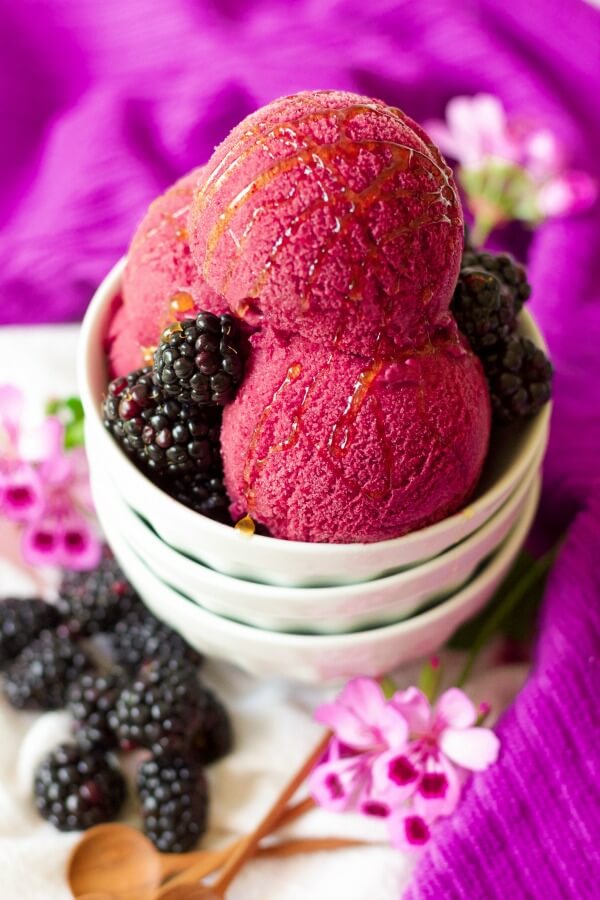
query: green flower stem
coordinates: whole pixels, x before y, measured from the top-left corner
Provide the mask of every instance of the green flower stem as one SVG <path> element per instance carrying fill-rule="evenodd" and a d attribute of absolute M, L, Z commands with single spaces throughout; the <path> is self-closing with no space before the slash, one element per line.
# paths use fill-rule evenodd
<path fill-rule="evenodd" d="M 503 600 L 493 611 L 484 623 L 471 648 L 468 657 L 461 673 L 457 681 L 457 686 L 462 687 L 469 678 L 477 658 L 482 650 L 519 603 L 536 584 L 543 579 L 551 567 L 558 553 L 562 542 L 562 538 L 557 544 L 535 562 L 531 566 L 527 572 L 507 594 Z"/>
<path fill-rule="evenodd" d="M 380 678 L 379 682 L 384 694 L 385 698 L 389 700 L 395 694 L 397 690 L 397 686 L 393 680 L 387 675 Z"/>
<path fill-rule="evenodd" d="M 432 704 L 435 700 L 439 692 L 442 674 L 442 670 L 440 662 L 438 658 L 434 657 L 425 664 L 421 671 L 419 679 L 419 688 Z"/>

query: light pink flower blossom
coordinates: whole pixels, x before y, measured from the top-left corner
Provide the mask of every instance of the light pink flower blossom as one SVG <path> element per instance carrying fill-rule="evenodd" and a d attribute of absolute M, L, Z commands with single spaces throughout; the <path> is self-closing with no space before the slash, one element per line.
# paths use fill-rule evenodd
<path fill-rule="evenodd" d="M 327 757 L 314 769 L 309 779 L 309 789 L 318 804 L 333 811 L 358 810 L 370 815 L 383 816 L 389 811 L 385 802 L 371 797 L 372 771 L 374 762 L 378 756 L 392 748 L 404 748 L 408 734 L 408 727 L 405 717 L 387 701 L 379 684 L 370 678 L 356 678 L 349 682 L 335 701 L 321 705 L 316 711 L 315 718 L 330 728 L 334 735 Z"/>
<path fill-rule="evenodd" d="M 47 417 L 38 427 L 26 428 L 23 424 L 23 396 L 19 390 L 11 386 L 0 386 L 0 514 L 22 525 L 22 550 L 25 561 L 32 566 L 46 564 L 75 569 L 92 569 L 100 560 L 101 544 L 89 518 L 93 509 L 91 499 L 85 455 L 80 448 L 68 452 L 64 451 L 64 426 L 56 417 Z"/>
<path fill-rule="evenodd" d="M 412 687 L 405 691 L 396 693 L 390 704 L 404 716 L 410 732 L 409 741 L 402 747 L 391 749 L 377 758 L 373 765 L 373 794 L 400 812 L 390 818 L 390 834 L 394 843 L 404 848 L 411 843 L 411 834 L 419 835 L 412 843 L 419 847 L 423 842 L 425 833 L 438 818 L 449 816 L 456 807 L 465 778 L 469 772 L 483 770 L 497 760 L 500 742 L 492 730 L 476 726 L 477 713 L 470 699 L 459 688 L 452 688 L 443 693 L 433 707 L 421 691 Z M 410 802 L 410 810 L 403 808 Z M 421 824 L 411 820 L 417 817 Z"/>
<path fill-rule="evenodd" d="M 596 201 L 598 190 L 597 182 L 586 172 L 569 169 L 564 148 L 551 130 L 508 117 L 500 99 L 490 94 L 479 94 L 472 97 L 462 96 L 453 98 L 447 105 L 445 121 L 435 120 L 427 124 L 427 130 L 442 151 L 458 163 L 457 175 L 475 219 L 472 235 L 473 243 L 482 243 L 489 232 L 498 225 L 514 219 L 535 224 L 546 218 L 574 214 L 586 210 Z"/>

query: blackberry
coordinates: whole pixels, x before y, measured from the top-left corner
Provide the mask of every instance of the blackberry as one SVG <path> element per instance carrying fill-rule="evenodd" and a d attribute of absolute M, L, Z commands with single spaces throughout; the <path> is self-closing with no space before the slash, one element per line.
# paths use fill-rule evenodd
<path fill-rule="evenodd" d="M 201 654 L 191 648 L 181 636 L 155 617 L 143 606 L 126 615 L 117 625 L 112 639 L 113 655 L 116 663 L 130 673 L 134 675 L 143 664 L 156 660 L 177 659 L 191 663 L 198 667 L 203 661 Z"/>
<path fill-rule="evenodd" d="M 528 339 L 513 334 L 498 347 L 497 351 L 484 360 L 484 368 L 488 379 L 494 416 L 498 422 L 507 423 L 536 414 L 551 397 L 552 366 L 542 350 Z"/>
<path fill-rule="evenodd" d="M 0 670 L 2 670 L 24 650 L 26 646 L 44 630 L 53 627 L 58 624 L 60 618 L 57 608 L 38 598 L 15 598 L 11 597 L 0 601 Z"/>
<path fill-rule="evenodd" d="M 58 608 L 69 630 L 76 635 L 87 636 L 112 630 L 120 618 L 141 604 L 138 595 L 125 576 L 109 549 L 105 548 L 99 567 L 93 571 L 81 572 L 66 571 L 63 576 L 59 591 Z"/>
<path fill-rule="evenodd" d="M 242 378 L 242 364 L 236 323 L 232 316 L 226 314 L 218 316 L 202 311 L 195 319 L 188 319 L 166 329 L 154 357 L 154 379 L 167 395 L 205 406 L 209 405 L 224 406 L 232 400 L 236 389 Z"/>
<path fill-rule="evenodd" d="M 107 750 L 117 747 L 117 739 L 108 722 L 108 714 L 114 710 L 118 698 L 125 685 L 125 674 L 120 670 L 114 670 L 105 674 L 85 674 L 68 690 L 67 707 L 74 719 L 73 731 L 78 745 L 86 750 L 99 749 Z"/>
<path fill-rule="evenodd" d="M 206 694 L 201 726 L 194 738 L 193 745 L 194 758 L 204 765 L 209 765 L 226 755 L 231 751 L 233 744 L 233 734 L 231 722 L 228 712 L 218 698 L 211 692 L 207 690 Z"/>
<path fill-rule="evenodd" d="M 165 395 L 152 380 L 149 369 L 140 369 L 125 378 L 118 378 L 110 383 L 104 405 L 104 424 L 125 452 L 132 457 L 137 466 L 156 479 L 166 474 L 176 475 L 187 472 L 205 471 L 220 462 L 220 418 L 216 411 L 199 409 L 195 404 L 183 402 Z"/>
<path fill-rule="evenodd" d="M 187 851 L 193 848 L 206 830 L 208 813 L 208 791 L 205 778 L 200 767 L 178 755 L 166 755 L 156 758 L 150 758 L 141 765 L 137 775 L 137 788 L 140 800 L 144 832 L 159 850 L 166 853 Z"/>
<path fill-rule="evenodd" d="M 462 268 L 475 268 L 496 276 L 500 283 L 504 302 L 511 302 L 517 314 L 531 295 L 531 287 L 527 280 L 526 270 L 523 265 L 519 263 L 508 253 L 493 254 L 485 251 L 479 251 L 472 249 L 465 249 L 462 260 Z"/>
<path fill-rule="evenodd" d="M 125 783 L 121 774 L 100 752 L 87 752 L 74 745 L 62 744 L 50 753 L 37 768 L 34 781 L 34 794 L 36 806 L 41 816 L 62 831 L 84 830 L 100 823 L 112 820 L 116 817 L 124 801 L 126 792 Z"/>
<path fill-rule="evenodd" d="M 220 473 L 206 473 L 198 472 L 181 476 L 165 483 L 164 488 L 174 499 L 195 511 L 225 524 L 232 524 L 229 512 L 229 499 Z"/>
<path fill-rule="evenodd" d="M 122 749 L 127 750 L 143 747 L 158 755 L 162 752 L 184 752 L 188 749 L 202 722 L 202 715 L 207 703 L 206 692 L 199 684 L 195 667 L 176 658 L 163 661 L 155 661 L 142 668 L 134 681 L 123 689 L 117 700 L 115 708 L 109 715 L 109 724 L 117 735 Z"/>
<path fill-rule="evenodd" d="M 52 631 L 43 631 L 12 663 L 5 675 L 4 690 L 7 699 L 14 707 L 25 709 L 58 709 L 64 707 L 69 686 L 85 671 L 93 669 L 93 662 L 84 650 L 68 636 Z"/>
<path fill-rule="evenodd" d="M 463 268 L 460 273 L 453 297 L 451 309 L 460 330 L 467 338 L 473 350 L 477 355 L 482 356 L 491 351 L 516 328 L 516 307 L 511 295 L 502 291 L 499 279 L 494 275 L 478 268 Z"/>

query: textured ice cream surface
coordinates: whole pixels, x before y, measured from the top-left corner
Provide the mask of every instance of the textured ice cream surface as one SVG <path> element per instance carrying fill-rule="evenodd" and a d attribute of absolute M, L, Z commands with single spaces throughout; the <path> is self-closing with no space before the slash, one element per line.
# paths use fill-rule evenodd
<path fill-rule="evenodd" d="M 331 342 L 337 338 L 339 348 L 362 354 L 371 353 L 380 333 L 399 345 L 422 340 L 429 326 L 445 319 L 459 268 L 463 238 L 462 211 L 451 172 L 420 127 L 400 111 L 370 98 L 339 91 L 312 91 L 277 100 L 243 120 L 216 150 L 198 179 L 189 219 L 190 245 L 203 278 L 251 323 L 263 320 L 284 331 Z"/>
<path fill-rule="evenodd" d="M 111 325 L 109 336 L 111 369 L 115 375 L 124 374 L 146 363 L 165 326 L 182 316 L 192 316 L 201 309 L 219 314 L 227 310 L 227 303 L 208 286 L 199 272 L 190 250 L 187 220 L 194 187 L 203 169 L 198 168 L 184 176 L 153 202 L 136 230 L 130 247 L 122 285 L 122 305 Z"/>
<path fill-rule="evenodd" d="M 359 358 L 297 336 L 291 338 L 267 328 L 252 337 L 253 350 L 246 377 L 234 403 L 225 409 L 222 430 L 222 455 L 234 521 L 248 513 L 278 538 L 315 542 L 371 542 L 401 535 L 437 521 L 458 510 L 467 501 L 480 476 L 488 446 L 490 427 L 490 400 L 481 367 L 453 326 L 420 347 L 414 347 L 391 360 Z"/>

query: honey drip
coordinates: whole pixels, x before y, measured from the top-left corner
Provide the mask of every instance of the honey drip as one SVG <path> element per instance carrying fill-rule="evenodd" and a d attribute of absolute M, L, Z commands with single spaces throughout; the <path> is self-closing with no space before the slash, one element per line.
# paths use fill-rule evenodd
<path fill-rule="evenodd" d="M 174 213 L 161 213 L 161 218 L 159 223 L 148 230 L 136 240 L 135 246 L 142 246 L 159 233 L 167 229 L 171 228 L 175 239 L 185 244 L 189 239 L 189 235 L 186 225 L 181 223 L 187 216 L 191 207 L 192 192 L 188 189 L 178 192 L 187 197 L 188 202 L 181 206 Z M 154 256 L 154 251 L 147 251 L 142 258 L 144 261 Z"/>
<path fill-rule="evenodd" d="M 181 324 L 178 322 L 173 322 L 166 327 L 163 331 L 161 337 L 162 340 L 166 340 L 169 336 L 175 333 L 179 332 L 183 330 Z"/>
<path fill-rule="evenodd" d="M 154 355 L 156 351 L 157 347 L 155 346 L 143 346 L 140 348 L 144 367 L 145 366 L 153 365 Z"/>
<path fill-rule="evenodd" d="M 374 359 L 369 366 L 361 372 L 355 384 L 354 390 L 348 401 L 346 409 L 336 422 L 332 430 L 328 443 L 329 450 L 333 456 L 339 459 L 347 453 L 351 446 L 353 433 L 355 429 L 357 419 L 373 383 L 383 368 L 383 361 Z"/>
<path fill-rule="evenodd" d="M 182 291 L 178 291 L 171 298 L 169 306 L 171 314 L 175 317 L 189 312 L 193 310 L 195 305 L 193 297 L 189 292 Z"/>
<path fill-rule="evenodd" d="M 298 362 L 294 362 L 288 369 L 284 379 L 274 393 L 271 401 L 263 410 L 253 431 L 249 444 L 243 469 L 244 494 L 247 502 L 248 514 L 252 514 L 255 504 L 255 495 L 253 487 L 254 476 L 256 467 L 264 464 L 265 460 L 260 460 L 255 458 L 258 445 L 273 408 L 277 401 L 289 386 L 299 379 L 302 371 L 302 365 Z"/>
<path fill-rule="evenodd" d="M 254 534 L 256 529 L 254 521 L 249 514 L 247 514 L 237 522 L 234 527 L 238 531 L 245 536 L 250 536 Z"/>

